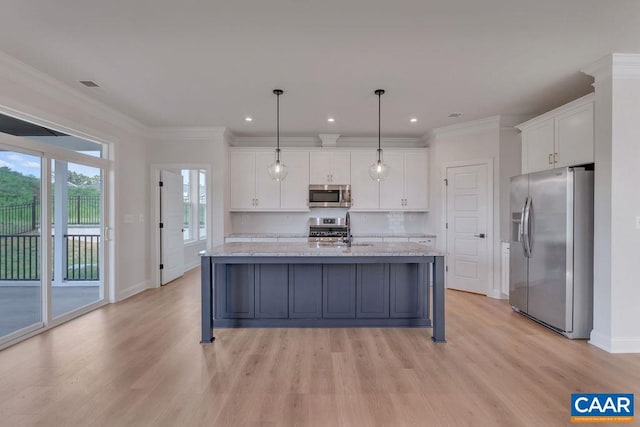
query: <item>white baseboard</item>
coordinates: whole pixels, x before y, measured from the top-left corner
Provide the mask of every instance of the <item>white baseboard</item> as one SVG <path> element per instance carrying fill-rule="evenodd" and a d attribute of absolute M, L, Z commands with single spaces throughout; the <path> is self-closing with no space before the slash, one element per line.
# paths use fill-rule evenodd
<path fill-rule="evenodd" d="M 613 338 L 593 330 L 591 331 L 589 343 L 610 353 L 640 353 L 640 337 Z"/>
<path fill-rule="evenodd" d="M 116 302 L 119 302 L 150 288 L 148 279 L 144 281 L 140 282 L 131 286 L 130 287 L 119 292 L 117 294 Z"/>
<path fill-rule="evenodd" d="M 503 299 L 500 289 L 493 289 L 487 294 L 487 298 L 488 297 L 496 299 Z"/>
<path fill-rule="evenodd" d="M 201 260 L 199 259 L 191 264 L 185 265 L 184 270 L 186 272 L 198 267 L 200 267 L 201 263 Z"/>

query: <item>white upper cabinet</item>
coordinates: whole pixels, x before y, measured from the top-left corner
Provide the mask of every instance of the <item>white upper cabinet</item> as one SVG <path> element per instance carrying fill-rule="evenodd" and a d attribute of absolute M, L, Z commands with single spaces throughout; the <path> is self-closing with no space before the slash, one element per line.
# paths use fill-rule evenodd
<path fill-rule="evenodd" d="M 534 125 L 522 133 L 522 142 L 523 174 L 536 171 L 554 168 L 553 158 L 554 148 L 554 119 L 550 118 Z"/>
<path fill-rule="evenodd" d="M 281 208 L 290 211 L 297 210 L 308 211 L 309 169 L 309 152 L 303 151 L 288 151 L 282 150 L 281 157 L 283 163 L 287 166 L 288 174 L 281 184 Z"/>
<path fill-rule="evenodd" d="M 428 151 L 426 150 L 414 151 L 405 154 L 404 169 L 405 186 L 404 188 L 405 202 L 405 210 L 427 211 L 428 207 Z"/>
<path fill-rule="evenodd" d="M 271 179 L 268 173 L 268 167 L 275 161 L 275 155 L 273 150 L 250 151 L 245 149 L 231 149 L 229 156 L 229 165 L 230 211 L 309 211 L 307 203 L 309 179 L 309 153 L 305 151 L 293 151 L 283 150 L 281 154 L 281 161 L 287 166 L 288 175 L 281 183 Z"/>
<path fill-rule="evenodd" d="M 323 150 L 321 151 L 314 151 L 310 152 L 309 181 L 310 184 L 330 184 L 339 185 L 350 184 L 351 180 L 350 173 L 350 152 L 346 151 L 333 151 Z"/>
<path fill-rule="evenodd" d="M 255 152 L 241 152 L 231 151 L 229 155 L 230 157 L 229 177 L 230 185 L 230 210 L 236 210 L 255 209 Z"/>
<path fill-rule="evenodd" d="M 571 110 L 557 116 L 555 120 L 555 132 L 556 150 L 554 153 L 556 167 L 560 167 L 590 163 L 594 162 L 594 104 L 591 102 L 583 106 Z"/>
<path fill-rule="evenodd" d="M 522 174 L 561 167 L 572 166 L 593 163 L 594 159 L 594 96 L 588 95 L 517 126 L 522 132 Z"/>
<path fill-rule="evenodd" d="M 426 149 L 416 149 L 414 150 L 385 150 L 383 154 L 383 160 L 389 167 L 389 173 L 386 179 L 380 183 L 380 208 L 383 210 L 428 211 L 428 153 Z"/>
<path fill-rule="evenodd" d="M 373 150 L 351 151 L 351 183 L 352 211 L 370 211 L 379 209 L 379 183 L 370 178 L 368 171 L 369 166 L 375 162 L 377 158 L 377 153 Z"/>
<path fill-rule="evenodd" d="M 428 153 L 426 148 L 413 148 L 384 150 L 384 160 L 390 168 L 388 178 L 380 183 L 371 179 L 368 173 L 369 166 L 377 160 L 377 152 L 373 149 L 353 149 L 353 151 L 308 151 L 301 149 L 284 149 L 281 154 L 281 161 L 288 167 L 288 176 L 281 182 L 273 181 L 268 174 L 267 168 L 275 159 L 273 150 L 238 148 L 231 148 L 229 154 L 229 211 L 309 211 L 308 202 L 308 189 L 310 184 L 350 184 L 352 193 L 352 211 L 427 211 L 427 201 Z"/>
<path fill-rule="evenodd" d="M 404 153 L 390 150 L 383 150 L 383 160 L 389 168 L 388 175 L 380 184 L 380 208 L 388 210 L 402 210 L 404 206 Z"/>
<path fill-rule="evenodd" d="M 244 211 L 277 210 L 280 205 L 280 183 L 272 180 L 268 174 L 267 168 L 274 160 L 273 152 L 260 151 L 256 152 L 244 151 L 231 151 L 229 155 L 230 211 Z"/>
<path fill-rule="evenodd" d="M 275 155 L 272 150 L 267 152 L 256 152 L 255 159 L 255 172 L 256 190 L 255 194 L 256 202 L 255 206 L 257 210 L 272 210 L 280 208 L 280 182 L 272 180 L 268 173 L 268 168 L 275 160 Z"/>

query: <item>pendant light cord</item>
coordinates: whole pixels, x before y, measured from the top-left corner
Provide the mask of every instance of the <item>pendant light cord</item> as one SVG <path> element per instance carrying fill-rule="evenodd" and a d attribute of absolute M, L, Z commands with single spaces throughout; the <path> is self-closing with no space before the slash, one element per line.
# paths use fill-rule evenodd
<path fill-rule="evenodd" d="M 279 162 L 280 151 L 279 144 L 279 99 L 280 95 L 284 92 L 282 89 L 274 89 L 273 92 L 277 97 L 277 145 L 276 152 L 277 158 L 276 156 L 276 161 Z"/>
<path fill-rule="evenodd" d="M 379 141 L 378 148 L 378 162 L 382 161 L 381 160 L 381 98 L 382 92 L 378 92 L 379 104 L 379 109 L 378 138 L 378 143 Z"/>

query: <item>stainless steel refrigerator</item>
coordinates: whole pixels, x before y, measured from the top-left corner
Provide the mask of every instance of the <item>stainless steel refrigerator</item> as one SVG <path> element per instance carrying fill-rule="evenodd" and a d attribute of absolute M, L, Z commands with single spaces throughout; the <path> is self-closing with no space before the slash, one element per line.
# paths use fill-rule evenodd
<path fill-rule="evenodd" d="M 571 338 L 588 338 L 592 329 L 593 295 L 593 171 L 576 167 L 550 170 L 511 178 L 511 194 L 510 199 L 511 219 L 510 270 L 510 303 L 513 309 Z"/>

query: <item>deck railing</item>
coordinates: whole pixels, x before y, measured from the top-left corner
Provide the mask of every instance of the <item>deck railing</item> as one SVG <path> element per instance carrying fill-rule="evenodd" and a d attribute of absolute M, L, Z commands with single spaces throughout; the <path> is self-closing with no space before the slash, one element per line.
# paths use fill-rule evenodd
<path fill-rule="evenodd" d="M 5 235 L 16 235 L 30 232 L 37 229 L 40 225 L 40 202 L 35 195 L 31 202 L 0 207 L 0 234 Z M 100 225 L 101 201 L 100 196 L 69 196 L 67 201 L 68 217 L 67 223 L 70 225 Z"/>
<path fill-rule="evenodd" d="M 0 281 L 29 281 L 40 280 L 40 235 L 0 235 Z M 65 281 L 96 281 L 100 279 L 99 262 L 100 235 L 65 235 L 67 254 Z"/>

